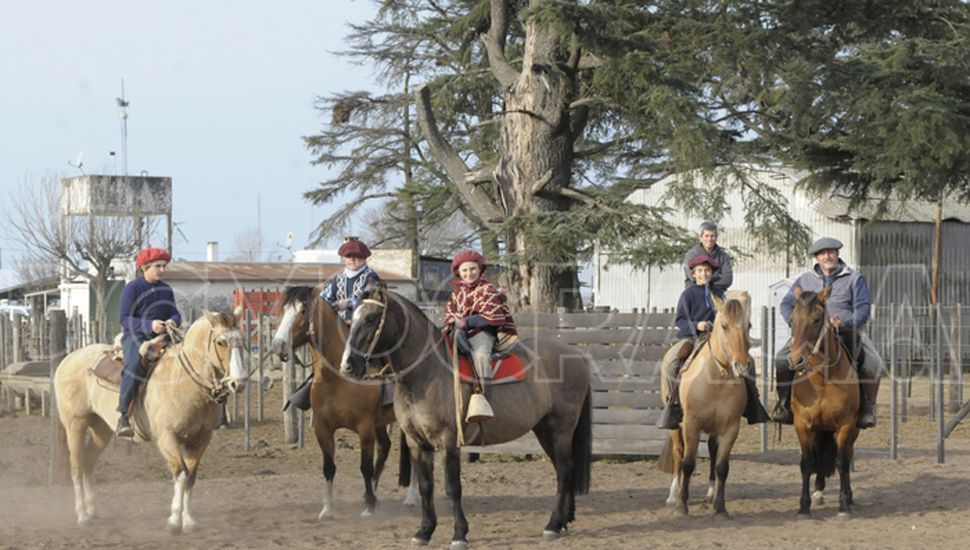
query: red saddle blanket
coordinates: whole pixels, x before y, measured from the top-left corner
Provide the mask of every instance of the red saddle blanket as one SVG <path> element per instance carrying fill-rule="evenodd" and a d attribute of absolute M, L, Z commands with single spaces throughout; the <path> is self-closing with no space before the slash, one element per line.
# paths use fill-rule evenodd
<path fill-rule="evenodd" d="M 525 377 L 525 366 L 516 354 L 512 353 L 499 359 L 492 360 L 492 367 L 495 371 L 492 378 L 486 382 L 492 384 L 502 384 L 522 381 Z M 459 370 L 462 382 L 466 382 L 470 383 L 474 381 L 474 373 L 472 361 L 467 357 L 463 355 L 459 355 Z M 453 353 L 451 346 L 451 342 L 447 341 L 449 353 Z"/>

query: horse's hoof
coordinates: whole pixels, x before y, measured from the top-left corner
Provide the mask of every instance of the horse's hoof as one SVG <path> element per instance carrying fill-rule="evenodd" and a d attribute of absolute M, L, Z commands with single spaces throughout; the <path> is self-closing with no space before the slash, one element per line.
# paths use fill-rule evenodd
<path fill-rule="evenodd" d="M 370 510 L 366 509 L 361 512 L 360 516 L 363 518 L 369 518 L 373 516 L 374 512 Z"/>
<path fill-rule="evenodd" d="M 542 534 L 543 539 L 548 541 L 557 540 L 561 537 L 561 532 L 548 529 L 545 529 Z"/>
<path fill-rule="evenodd" d="M 429 540 L 422 539 L 417 537 L 413 537 L 411 540 L 411 545 L 414 546 L 426 546 L 429 544 Z"/>
<path fill-rule="evenodd" d="M 820 491 L 815 491 L 812 495 L 812 501 L 813 505 L 819 505 L 824 504 L 825 499 L 823 493 Z"/>
<path fill-rule="evenodd" d="M 184 533 L 194 532 L 197 526 L 197 522 L 193 521 L 189 521 L 183 520 L 182 529 L 183 534 Z"/>
<path fill-rule="evenodd" d="M 846 521 L 852 518 L 852 515 L 850 511 L 840 511 L 837 516 L 840 520 L 845 521 Z"/>
<path fill-rule="evenodd" d="M 181 524 L 176 524 L 171 522 L 167 522 L 167 528 L 168 532 L 172 535 L 181 535 L 183 531 Z"/>
<path fill-rule="evenodd" d="M 414 507 L 418 505 L 418 501 L 419 500 L 415 499 L 408 498 L 403 501 L 403 505 L 410 507 Z"/>
<path fill-rule="evenodd" d="M 450 550 L 467 550 L 469 546 L 468 545 L 467 541 L 459 540 L 453 540 L 450 545 Z"/>
<path fill-rule="evenodd" d="M 796 519 L 801 520 L 805 520 L 812 519 L 811 513 L 807 512 L 800 512 L 796 515 Z"/>
<path fill-rule="evenodd" d="M 670 497 L 665 500 L 665 505 L 668 506 L 673 506 L 677 504 L 678 500 L 676 497 Z"/>
<path fill-rule="evenodd" d="M 726 512 L 717 512 L 713 514 L 712 519 L 716 521 L 728 521 L 733 518 Z"/>
<path fill-rule="evenodd" d="M 92 518 L 90 517 L 80 517 L 77 521 L 77 525 L 82 528 L 89 527 L 92 523 Z"/>
<path fill-rule="evenodd" d="M 319 513 L 318 517 L 318 521 L 330 520 L 334 518 L 334 514 L 332 510 L 328 509 L 324 509 Z"/>

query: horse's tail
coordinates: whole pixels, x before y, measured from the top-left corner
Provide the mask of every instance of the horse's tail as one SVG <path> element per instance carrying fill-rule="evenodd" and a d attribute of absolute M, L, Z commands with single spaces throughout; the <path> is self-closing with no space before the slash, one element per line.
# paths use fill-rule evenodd
<path fill-rule="evenodd" d="M 837 448 L 834 433 L 829 431 L 818 431 L 815 435 L 815 439 L 813 447 L 813 452 L 817 475 L 827 478 L 833 474 L 836 468 Z"/>
<path fill-rule="evenodd" d="M 69 451 L 67 439 L 66 429 L 55 409 L 54 414 L 54 437 L 52 454 L 51 458 L 52 462 L 52 482 L 56 484 L 67 484 L 71 481 Z"/>
<path fill-rule="evenodd" d="M 411 472 L 412 468 L 410 451 L 407 443 L 405 434 L 401 430 L 400 441 L 400 451 L 399 466 L 398 483 L 399 487 L 409 487 L 411 483 Z"/>
<path fill-rule="evenodd" d="M 663 446 L 657 461 L 657 468 L 663 472 L 670 474 L 676 474 L 673 453 L 673 439 L 674 435 L 671 431 L 667 431 Z"/>
<path fill-rule="evenodd" d="M 591 479 L 592 447 L 593 438 L 592 433 L 592 401 L 591 388 L 588 388 L 580 417 L 573 434 L 572 446 L 573 460 L 573 494 L 588 494 Z"/>

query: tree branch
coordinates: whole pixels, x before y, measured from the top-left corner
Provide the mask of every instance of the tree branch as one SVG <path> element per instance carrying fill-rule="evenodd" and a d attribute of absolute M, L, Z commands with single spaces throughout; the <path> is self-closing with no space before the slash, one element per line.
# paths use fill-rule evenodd
<path fill-rule="evenodd" d="M 491 18 L 488 33 L 481 36 L 481 40 L 485 46 L 491 72 L 503 87 L 507 88 L 512 86 L 519 77 L 519 73 L 508 62 L 505 57 L 505 40 L 508 24 L 508 0 L 491 0 Z"/>
<path fill-rule="evenodd" d="M 499 224 L 504 218 L 504 213 L 484 192 L 477 190 L 477 186 L 469 184 L 466 180 L 466 173 L 470 171 L 465 163 L 450 145 L 444 139 L 437 126 L 431 106 L 430 92 L 426 85 L 422 85 L 415 92 L 415 104 L 418 115 L 420 128 L 426 139 L 432 156 L 443 166 L 459 192 L 470 205 L 480 219 L 490 224 Z"/>

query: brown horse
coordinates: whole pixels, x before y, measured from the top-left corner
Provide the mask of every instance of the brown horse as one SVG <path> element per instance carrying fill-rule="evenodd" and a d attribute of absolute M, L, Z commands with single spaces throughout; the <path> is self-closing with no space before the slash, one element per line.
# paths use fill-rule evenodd
<path fill-rule="evenodd" d="M 171 347 L 164 353 L 134 404 L 133 413 L 137 437 L 145 441 L 153 439 L 168 465 L 174 480 L 174 496 L 168 521 L 169 530 L 176 533 L 193 529 L 197 525 L 190 512 L 190 496 L 196 480 L 200 460 L 219 424 L 225 398 L 245 385 L 248 377 L 242 362 L 242 341 L 237 326 L 237 316 L 207 312 L 186 331 L 182 342 Z M 113 435 L 118 418 L 118 392 L 93 375 L 92 369 L 106 355 L 112 352 L 112 345 L 94 344 L 73 352 L 66 356 L 57 369 L 54 378 L 54 387 L 59 415 L 58 438 L 67 445 L 75 496 L 75 509 L 78 525 L 87 525 L 95 515 L 93 472 L 96 461 Z"/>
<path fill-rule="evenodd" d="M 854 443 L 858 435 L 857 418 L 859 406 L 859 389 L 858 378 L 845 349 L 837 338 L 826 312 L 825 302 L 832 287 L 828 287 L 817 293 L 795 287 L 794 291 L 795 303 L 791 318 L 792 322 L 791 364 L 795 374 L 792 389 L 792 407 L 795 428 L 801 449 L 802 494 L 800 500 L 799 516 L 809 516 L 812 499 L 809 494 L 810 475 L 816 474 L 814 500 L 821 503 L 826 478 L 838 468 L 840 480 L 839 505 L 839 516 L 849 516 L 853 502 L 850 480 L 850 468 L 854 450 Z"/>
<path fill-rule="evenodd" d="M 379 383 L 363 383 L 351 381 L 340 375 L 337 369 L 345 345 L 347 328 L 332 306 L 320 297 L 324 284 L 316 287 L 296 286 L 287 288 L 282 304 L 282 315 L 278 329 L 272 340 L 272 351 L 285 361 L 290 350 L 309 344 L 313 377 L 310 393 L 314 432 L 323 456 L 323 471 L 325 482 L 323 507 L 317 519 L 329 519 L 333 517 L 333 481 L 336 472 L 334 434 L 340 427 L 354 431 L 360 439 L 360 468 L 365 487 L 363 516 L 372 515 L 377 501 L 375 492 L 391 446 L 387 428 L 395 418 L 392 404 L 382 405 L 382 389 Z M 409 451 L 402 449 L 406 464 L 402 464 L 402 483 L 408 486 L 410 476 Z M 408 490 L 405 505 L 417 504 L 416 486 Z M 377 443 L 377 458 L 375 464 L 374 455 L 375 439 Z"/>
<path fill-rule="evenodd" d="M 451 546 L 453 550 L 467 547 L 468 524 L 462 508 L 459 446 L 461 429 L 470 443 L 489 445 L 516 439 L 531 430 L 551 460 L 557 474 L 558 500 L 542 536 L 557 539 L 575 517 L 575 494 L 585 494 L 589 488 L 592 442 L 590 367 L 585 357 L 574 348 L 553 339 L 525 338 L 517 345 L 513 353 L 528 367 L 525 380 L 515 383 L 490 386 L 488 398 L 495 413 L 494 417 L 481 424 L 469 425 L 455 417 L 470 399 L 471 386 L 463 383 L 457 388 L 443 334 L 433 322 L 412 303 L 382 286 L 365 289 L 362 302 L 355 311 L 341 367 L 342 372 L 358 379 L 363 378 L 369 357 L 389 357 L 396 381 L 394 405 L 397 419 L 406 436 L 417 468 L 422 505 L 422 523 L 411 542 L 421 545 L 429 543 L 437 522 L 433 499 L 434 450 L 443 451 L 445 464 L 445 490 L 452 503 L 455 522 Z"/>
<path fill-rule="evenodd" d="M 679 429 L 667 431 L 669 436 L 658 464 L 669 473 L 674 474 L 668 504 L 677 504 L 679 512 L 686 514 L 690 479 L 695 467 L 701 432 L 707 433 L 710 462 L 710 489 L 707 496 L 713 499 L 715 516 L 727 516 L 725 505 L 725 484 L 729 469 L 730 454 L 739 432 L 741 418 L 747 399 L 747 392 L 742 378 L 746 373 L 750 355 L 748 292 L 741 292 L 723 302 L 717 295 L 712 296 L 717 311 L 710 336 L 695 353 L 681 375 L 679 393 L 684 413 Z"/>

